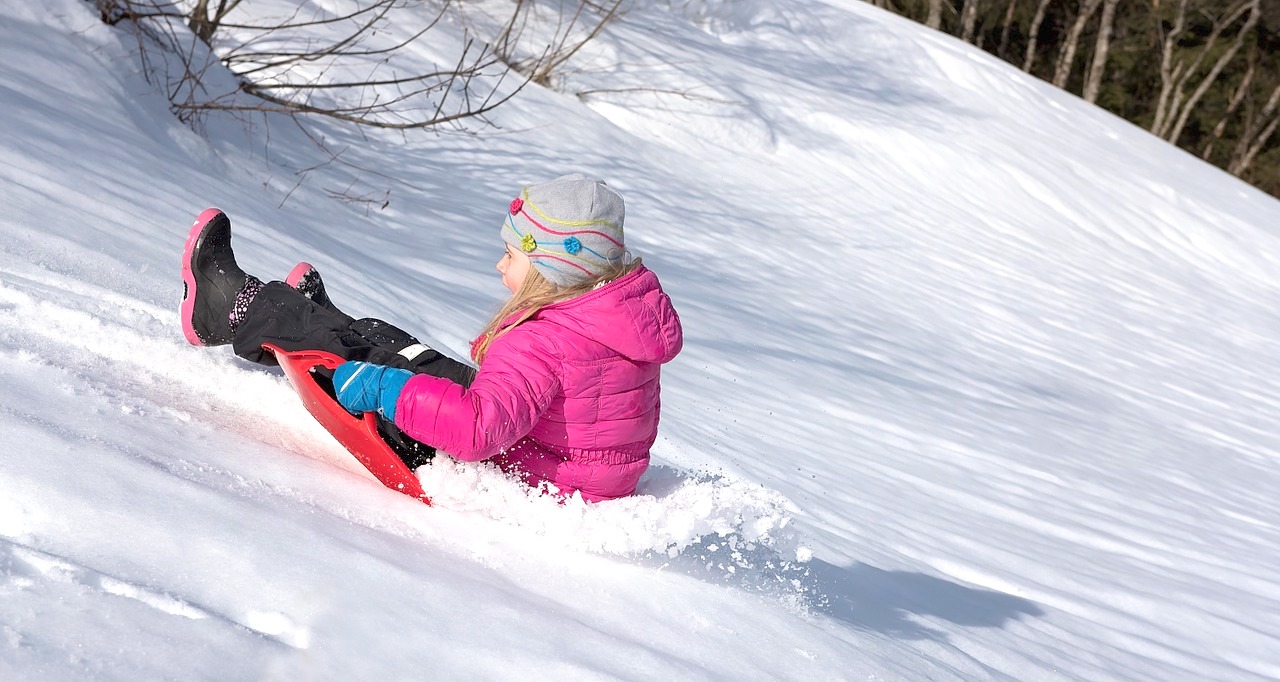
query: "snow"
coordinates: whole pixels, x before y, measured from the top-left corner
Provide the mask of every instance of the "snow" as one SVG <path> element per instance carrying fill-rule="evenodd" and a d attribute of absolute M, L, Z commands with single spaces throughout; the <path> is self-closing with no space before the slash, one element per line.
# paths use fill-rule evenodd
<path fill-rule="evenodd" d="M 0 3 L 0 626 L 0 679 L 920 679 L 1249 680 L 1280 679 L 1280 434 L 1280 203 L 1112 116 L 946 37 L 852 0 L 641 1 L 563 69 L 553 90 L 532 86 L 492 114 L 491 130 L 394 135 L 310 120 L 308 128 L 341 156 L 334 162 L 286 121 L 211 116 L 197 133 L 175 120 L 142 74 L 131 34 L 102 24 L 88 2 Z M 300 259 L 317 264 L 339 306 L 392 321 L 457 357 L 504 293 L 496 271 L 500 213 L 519 186 L 578 169 L 604 177 L 628 198 L 628 242 L 663 279 L 685 322 L 686 350 L 664 371 L 662 433 L 639 497 L 595 506 L 534 496 L 484 465 L 444 464 L 419 471 L 435 508 L 381 488 L 308 417 L 280 373 L 186 343 L 177 324 L 179 252 L 192 218 L 208 205 L 233 217 L 238 258 L 252 273 L 280 278 Z M 442 25 L 429 47 L 445 53 L 460 37 L 463 20 Z M 482 28 L 502 3 L 467 3 L 467 23 Z M 333 197 L 386 196 L 385 210 Z"/>

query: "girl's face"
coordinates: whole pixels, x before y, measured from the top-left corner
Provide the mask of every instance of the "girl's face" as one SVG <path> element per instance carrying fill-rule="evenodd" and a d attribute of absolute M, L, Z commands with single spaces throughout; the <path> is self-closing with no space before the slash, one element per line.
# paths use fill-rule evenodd
<path fill-rule="evenodd" d="M 497 269 L 502 275 L 502 282 L 513 294 L 517 292 L 523 284 L 531 266 L 531 261 L 527 255 L 509 244 L 506 244 L 505 254 L 497 264 Z"/>

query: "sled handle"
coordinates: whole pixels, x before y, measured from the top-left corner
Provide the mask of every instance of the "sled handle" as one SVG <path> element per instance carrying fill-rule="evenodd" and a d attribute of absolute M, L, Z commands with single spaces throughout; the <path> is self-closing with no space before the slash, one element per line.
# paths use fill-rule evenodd
<path fill-rule="evenodd" d="M 320 350 L 284 351 L 271 344 L 264 344 L 263 347 L 273 352 L 278 357 L 285 356 L 291 361 L 296 363 L 310 373 L 317 367 L 323 367 L 330 370 L 334 370 L 346 361 L 335 354 Z M 362 421 L 369 433 L 377 434 L 376 416 L 374 412 L 364 412 L 359 418 L 343 408 L 340 413 L 355 420 Z"/>
<path fill-rule="evenodd" d="M 286 351 L 272 344 L 263 344 L 263 348 L 273 353 L 309 413 L 372 474 L 387 487 L 420 500 L 430 506 L 430 501 L 417 478 L 379 435 L 376 412 L 366 412 L 358 417 L 349 412 L 321 388 L 312 375 L 315 368 L 320 367 L 333 370 L 346 361 L 338 355 L 321 350 Z"/>
<path fill-rule="evenodd" d="M 292 362 L 305 368 L 309 371 L 317 367 L 322 367 L 333 370 L 346 361 L 340 357 L 327 351 L 317 350 L 285 351 L 276 346 L 269 344 L 263 344 L 263 348 L 269 350 L 278 358 L 284 357 Z"/>

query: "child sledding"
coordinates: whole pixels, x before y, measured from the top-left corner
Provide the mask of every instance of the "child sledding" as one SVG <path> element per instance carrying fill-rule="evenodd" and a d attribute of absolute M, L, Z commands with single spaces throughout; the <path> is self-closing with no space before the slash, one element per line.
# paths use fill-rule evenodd
<path fill-rule="evenodd" d="M 676 356 L 683 344 L 680 320 L 655 274 L 626 252 L 623 197 L 603 182 L 576 174 L 525 187 L 510 204 L 499 233 L 506 251 L 496 266 L 512 295 L 470 346 L 475 367 L 452 359 L 384 320 L 351 317 L 334 305 L 316 269 L 302 262 L 284 281 L 265 282 L 241 270 L 231 248 L 231 220 L 216 208 L 202 212 L 191 229 L 183 258 L 184 297 L 180 312 L 187 341 L 200 346 L 231 345 L 236 355 L 261 364 L 277 364 L 274 351 L 324 351 L 344 360 L 333 369 L 331 390 L 338 403 L 353 414 L 376 413 L 379 435 L 409 467 L 423 463 L 436 451 L 466 461 L 490 460 L 534 486 L 546 485 L 559 495 L 577 493 L 590 502 L 631 495 L 648 464 L 659 421 L 660 366 Z"/>

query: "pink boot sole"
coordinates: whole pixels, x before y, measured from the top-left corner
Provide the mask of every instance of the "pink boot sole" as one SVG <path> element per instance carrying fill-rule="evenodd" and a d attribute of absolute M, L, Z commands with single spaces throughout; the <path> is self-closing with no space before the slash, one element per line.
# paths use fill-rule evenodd
<path fill-rule="evenodd" d="M 285 279 L 285 283 L 289 286 L 296 289 L 305 275 L 315 267 L 306 262 L 300 262 L 292 269 Z"/>
<path fill-rule="evenodd" d="M 185 243 L 182 265 L 182 276 L 184 284 L 184 296 L 180 309 L 180 315 L 184 336 L 192 345 L 199 346 L 205 345 L 196 333 L 193 326 L 192 321 L 196 291 L 196 282 L 192 269 L 192 259 L 195 246 L 205 226 L 222 213 L 218 208 L 208 208 L 199 214 L 192 226 Z"/>

